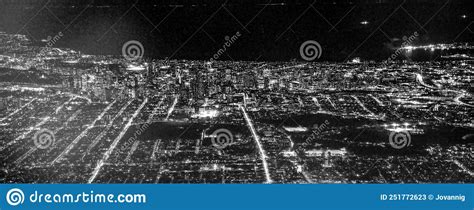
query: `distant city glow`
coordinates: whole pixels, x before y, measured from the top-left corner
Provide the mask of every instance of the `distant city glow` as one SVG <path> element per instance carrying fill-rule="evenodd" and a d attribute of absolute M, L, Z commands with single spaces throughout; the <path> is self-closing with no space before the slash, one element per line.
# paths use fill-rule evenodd
<path fill-rule="evenodd" d="M 404 46 L 399 49 L 401 49 L 409 51 L 419 49 L 435 51 L 436 50 L 444 50 L 463 49 L 474 49 L 474 47 L 466 43 L 455 43 L 453 44 L 434 44 L 415 46 Z"/>

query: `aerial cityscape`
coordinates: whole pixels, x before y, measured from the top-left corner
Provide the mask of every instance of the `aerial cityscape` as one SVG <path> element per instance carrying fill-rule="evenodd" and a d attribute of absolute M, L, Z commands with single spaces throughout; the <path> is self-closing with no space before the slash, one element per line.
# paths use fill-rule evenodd
<path fill-rule="evenodd" d="M 229 53 L 252 34 L 243 29 L 237 28 L 218 41 L 205 59 L 146 56 L 150 46 L 134 38 L 121 43 L 115 54 L 84 52 L 62 44 L 70 32 L 64 31 L 39 39 L 24 31 L 9 32 L 0 32 L 0 183 L 278 183 L 474 183 L 474 88 L 472 80 L 474 73 L 473 41 L 459 39 L 455 42 L 420 43 L 421 31 L 412 30 L 397 41 L 401 43 L 383 59 L 372 59 L 354 54 L 345 60 L 333 61 L 324 56 L 337 56 L 317 39 L 302 40 L 293 48 L 297 58 L 284 60 L 228 59 Z M 435 59 L 410 59 L 410 55 L 437 54 Z M 373 21 L 357 21 L 358 27 L 369 25 Z"/>

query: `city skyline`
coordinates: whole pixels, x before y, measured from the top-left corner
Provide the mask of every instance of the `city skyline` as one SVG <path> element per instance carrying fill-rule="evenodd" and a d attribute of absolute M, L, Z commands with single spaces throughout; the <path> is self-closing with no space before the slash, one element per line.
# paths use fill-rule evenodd
<path fill-rule="evenodd" d="M 236 1 L 180 3 L 176 1 L 154 4 L 140 1 L 107 3 L 95 2 L 62 4 L 55 1 L 35 2 L 25 0 L 17 2 L 6 0 L 5 14 L 0 22 L 0 183 L 7 183 L 246 183 L 273 184 L 362 183 L 472 183 L 474 179 L 474 122 L 472 118 L 474 103 L 472 79 L 474 71 L 473 43 L 470 29 L 472 16 L 461 3 L 439 2 L 432 3 L 396 1 L 343 2 L 334 5 L 329 1 L 303 1 L 293 4 L 285 1 L 248 3 Z M 449 22 L 444 28 L 435 25 Z M 157 11 L 165 11 L 149 19 Z"/>

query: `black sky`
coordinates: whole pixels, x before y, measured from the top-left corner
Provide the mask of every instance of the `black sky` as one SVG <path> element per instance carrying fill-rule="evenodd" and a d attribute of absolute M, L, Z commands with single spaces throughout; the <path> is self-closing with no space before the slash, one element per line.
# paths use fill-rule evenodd
<path fill-rule="evenodd" d="M 57 43 L 57 47 L 69 47 L 90 54 L 120 54 L 123 43 L 129 40 L 138 40 L 145 46 L 145 56 L 157 58 L 196 59 L 208 59 L 225 44 L 225 37 L 239 32 L 243 35 L 227 49 L 221 60 L 284 60 L 299 59 L 299 47 L 305 40 L 314 40 L 320 43 L 323 49 L 321 60 L 341 61 L 356 57 L 379 60 L 388 57 L 392 52 L 390 47 L 399 45 L 403 36 L 409 36 L 416 32 L 421 35 L 412 44 L 472 42 L 472 2 L 467 0 L 455 1 L 385 1 L 381 0 L 347 1 L 275 1 L 271 0 L 243 1 L 232 0 L 226 1 L 191 0 L 173 1 L 111 1 L 70 1 L 2 0 L 0 8 L 0 32 L 27 34 L 32 40 L 40 40 L 61 32 L 66 35 Z M 360 24 L 366 20 L 368 24 Z"/>

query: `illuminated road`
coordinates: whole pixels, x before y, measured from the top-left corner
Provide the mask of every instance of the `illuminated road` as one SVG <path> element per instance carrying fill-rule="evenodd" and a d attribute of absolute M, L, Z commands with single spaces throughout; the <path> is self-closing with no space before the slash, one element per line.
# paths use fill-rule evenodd
<path fill-rule="evenodd" d="M 152 122 L 153 118 L 156 114 L 159 109 L 165 98 L 166 97 L 162 97 L 159 102 L 155 107 L 149 117 L 146 122 L 146 124 L 150 124 Z"/>
<path fill-rule="evenodd" d="M 150 115 L 145 123 L 149 125 L 150 124 L 153 122 L 153 119 L 160 107 L 166 97 L 162 97 L 159 102 L 155 107 Z M 161 143 L 161 138 L 159 141 L 155 141 L 155 143 L 153 147 L 153 151 L 150 158 L 151 159 L 150 163 L 152 163 L 156 158 L 155 154 L 158 150 Z"/>
<path fill-rule="evenodd" d="M 134 100 L 129 100 L 127 104 L 122 107 L 119 111 L 110 121 L 100 134 L 96 136 L 92 142 L 88 147 L 82 158 L 89 154 L 90 150 L 97 145 L 102 138 L 107 134 L 114 123 L 115 120 L 120 116 L 121 116 L 126 109 L 133 101 Z"/>
<path fill-rule="evenodd" d="M 444 91 L 455 92 L 459 94 L 458 96 L 453 99 L 457 104 L 467 106 L 472 108 L 474 105 L 468 104 L 461 101 L 460 102 L 460 98 L 462 98 L 466 95 L 467 95 L 465 91 L 464 90 L 462 91 L 446 89 L 447 90 L 442 90 Z M 428 88 L 435 89 L 439 89 L 439 87 L 432 86 L 425 83 L 421 74 L 417 73 L 416 76 L 416 80 L 422 85 Z"/>
<path fill-rule="evenodd" d="M 240 105 L 239 106 L 239 107 L 243 113 L 245 119 L 250 129 L 254 139 L 256 141 L 259 151 L 262 161 L 266 178 L 266 182 L 268 183 L 272 183 L 272 181 L 269 173 L 268 164 L 267 164 L 265 152 L 260 141 L 258 136 L 250 119 L 244 107 Z"/>
<path fill-rule="evenodd" d="M 80 98 L 85 100 L 89 103 L 92 103 L 91 99 L 84 96 L 71 93 L 66 93 L 66 95 L 76 98 Z"/>
<path fill-rule="evenodd" d="M 329 96 L 326 96 L 326 98 L 331 105 L 336 111 L 337 109 L 335 106 L 335 105 L 332 100 L 331 100 Z"/>
<path fill-rule="evenodd" d="M 16 160 L 14 162 L 15 165 L 18 166 L 18 164 L 28 157 L 33 153 L 38 150 L 38 147 L 34 146 L 32 146 L 26 153 L 21 156 Z M 78 114 L 82 111 L 82 109 L 78 109 L 75 113 L 73 113 L 71 117 L 69 117 L 65 123 L 59 128 L 53 132 L 53 136 L 54 135 L 58 132 L 65 128 L 67 124 L 76 118 Z M 53 143 L 56 144 L 60 141 L 56 142 Z"/>
<path fill-rule="evenodd" d="M 471 171 L 465 166 L 460 162 L 457 160 L 452 160 L 452 162 L 456 164 L 456 165 L 462 169 L 463 169 L 463 171 L 471 176 L 474 176 L 474 172 Z"/>
<path fill-rule="evenodd" d="M 376 102 L 379 106 L 384 107 L 385 105 L 377 98 L 371 94 L 368 95 L 372 98 L 372 99 L 376 101 Z"/>
<path fill-rule="evenodd" d="M 428 88 L 433 89 L 439 89 L 439 87 L 429 85 L 424 82 L 423 77 L 421 74 L 417 73 L 415 74 L 416 76 L 416 80 L 422 85 Z"/>
<path fill-rule="evenodd" d="M 44 124 L 49 121 L 50 117 L 44 117 L 42 121 L 37 124 L 33 127 L 31 127 L 25 132 L 21 135 L 16 138 L 12 141 L 8 142 L 5 148 L 13 144 L 22 139 L 27 138 L 25 137 L 33 131 L 36 130 Z"/>
<path fill-rule="evenodd" d="M 455 102 L 461 105 L 467 106 L 473 108 L 474 106 L 474 105 L 468 104 L 461 101 L 459 100 L 462 98 L 466 95 L 466 93 L 462 93 L 455 98 L 454 99 Z"/>
<path fill-rule="evenodd" d="M 17 109 L 13 112 L 11 113 L 7 116 L 1 119 L 0 118 L 0 122 L 2 122 L 6 119 L 10 117 L 23 109 L 29 105 L 33 102 L 37 100 L 37 98 L 35 98 L 31 100 L 27 103 L 21 107 Z"/>
<path fill-rule="evenodd" d="M 463 98 L 466 94 L 467 96 L 466 92 L 454 90 L 448 90 L 450 89 L 444 91 L 449 91 L 458 93 L 459 95 L 453 99 L 457 104 L 467 106 L 472 108 L 474 105 L 468 104 L 461 101 L 460 102 L 460 98 Z M 439 89 L 438 87 L 432 86 L 429 85 L 424 82 L 422 75 L 417 73 L 416 76 L 416 80 L 422 85 L 429 88 L 434 89 Z"/>
<path fill-rule="evenodd" d="M 151 155 L 150 160 L 151 163 L 156 160 L 156 152 L 159 151 L 159 148 L 161 144 L 161 139 L 157 140 L 159 141 L 155 141 L 155 143 L 153 147 L 153 151 Z"/>
<path fill-rule="evenodd" d="M 125 162 L 128 163 L 130 162 L 131 157 L 136 150 L 140 142 L 139 140 L 135 140 L 133 143 L 133 144 L 130 149 L 125 159 Z"/>
<path fill-rule="evenodd" d="M 97 118 L 83 131 L 71 142 L 65 150 L 53 160 L 50 164 L 54 164 L 56 162 L 65 155 L 69 153 L 69 152 L 78 142 L 81 139 L 86 135 L 89 130 L 95 126 L 96 122 L 102 119 L 105 114 L 116 102 L 116 100 L 115 100 L 107 106 Z"/>
<path fill-rule="evenodd" d="M 88 183 L 92 183 L 93 182 L 100 171 L 102 167 L 108 159 L 113 151 L 127 131 L 131 125 L 134 119 L 136 118 L 143 108 L 148 101 L 148 98 L 146 98 L 139 107 L 134 113 L 125 126 L 121 132 L 115 139 L 109 148 L 105 153 L 102 159 L 97 165 L 94 170 L 91 177 L 89 178 Z"/>
<path fill-rule="evenodd" d="M 21 135 L 16 138 L 12 141 L 8 142 L 6 146 L 3 148 L 5 148 L 13 144 L 22 139 L 26 138 L 26 136 L 30 134 L 32 131 L 37 130 L 44 124 L 48 122 L 50 118 L 51 117 L 47 116 L 40 122 L 33 127 L 31 129 L 31 127 L 25 132 Z M 70 98 L 70 99 L 59 106 L 55 111 L 55 113 L 58 113 L 64 106 L 76 98 L 74 97 L 75 98 Z"/>
<path fill-rule="evenodd" d="M 290 162 L 294 165 L 297 170 L 301 170 L 301 173 L 305 179 L 308 183 L 314 183 L 310 177 L 304 169 L 304 168 L 301 164 L 297 163 L 302 160 L 300 158 L 297 154 L 296 157 L 299 160 L 290 160 Z M 285 134 L 291 143 L 290 146 L 289 151 L 294 152 L 294 148 L 293 148 L 295 144 L 291 138 L 291 136 L 285 133 Z"/>
<path fill-rule="evenodd" d="M 165 120 L 168 120 L 170 115 L 171 115 L 174 110 L 176 105 L 178 101 L 179 95 L 176 95 L 175 97 L 172 105 L 168 111 L 168 113 Z"/>
<path fill-rule="evenodd" d="M 367 108 L 359 99 L 357 96 L 355 96 L 351 95 L 352 98 L 361 106 L 363 110 L 367 112 L 371 115 L 374 116 L 375 114 L 369 110 Z"/>
<path fill-rule="evenodd" d="M 315 104 L 319 109 L 319 111 L 323 111 L 323 110 L 317 98 L 316 97 L 312 97 L 312 99 Z"/>

